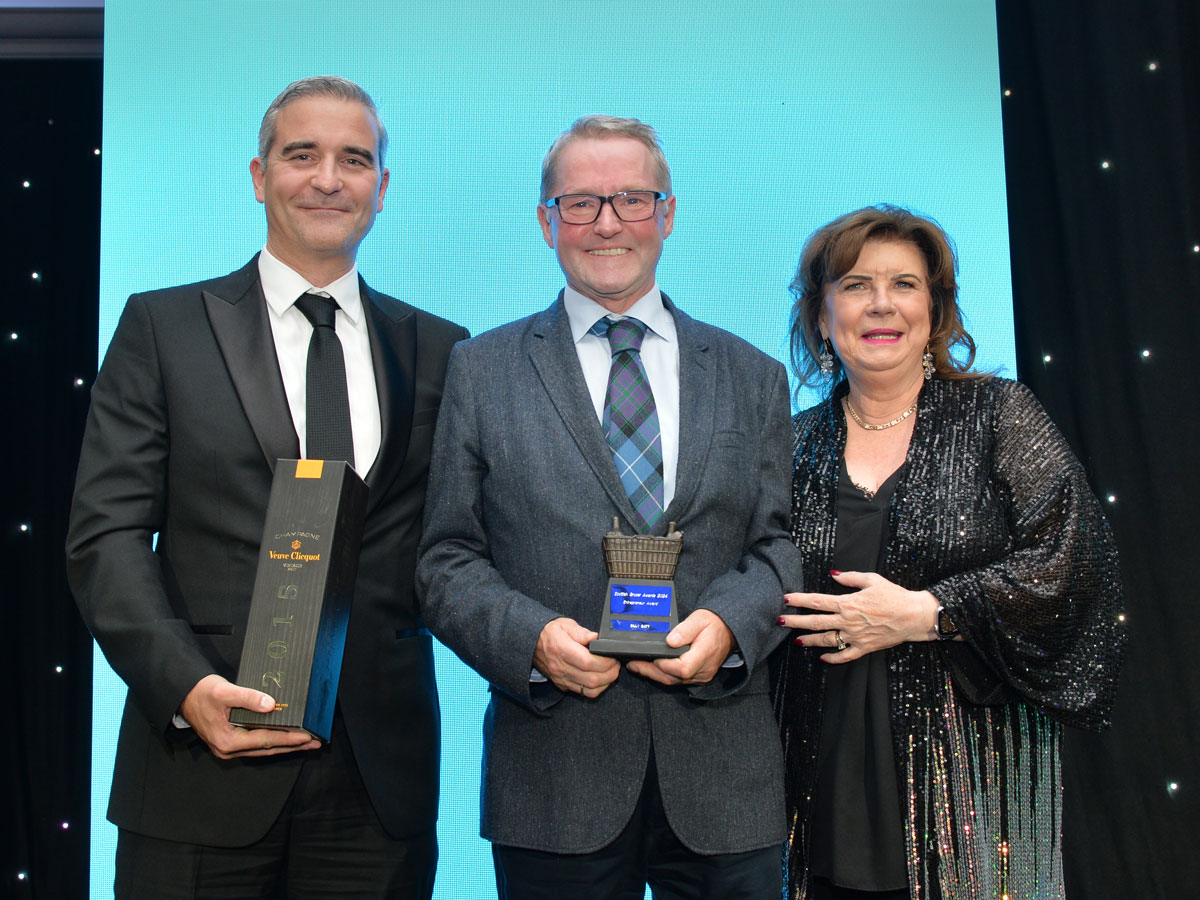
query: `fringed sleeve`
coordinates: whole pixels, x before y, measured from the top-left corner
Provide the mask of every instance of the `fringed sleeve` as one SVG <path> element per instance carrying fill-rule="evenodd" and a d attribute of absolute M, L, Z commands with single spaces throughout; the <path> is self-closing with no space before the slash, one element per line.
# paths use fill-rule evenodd
<path fill-rule="evenodd" d="M 1124 638 L 1121 585 L 1114 539 L 1081 466 L 1036 399 L 1022 384 L 995 379 L 994 441 L 989 480 L 999 505 L 1006 510 L 1010 547 L 1003 556 L 987 564 L 941 578 L 929 586 L 970 645 L 996 674 L 1028 701 L 1066 724 L 1097 729 L 1106 726 L 1113 699 Z"/>

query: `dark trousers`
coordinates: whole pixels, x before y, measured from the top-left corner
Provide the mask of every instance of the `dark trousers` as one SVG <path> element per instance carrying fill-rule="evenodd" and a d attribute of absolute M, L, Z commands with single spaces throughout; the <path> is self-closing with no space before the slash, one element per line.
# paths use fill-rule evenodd
<path fill-rule="evenodd" d="M 115 900 L 264 900 L 385 900 L 428 900 L 432 895 L 438 851 L 435 830 L 398 840 L 388 836 L 373 809 L 338 714 L 330 745 L 308 754 L 292 792 L 278 819 L 264 838 L 249 847 L 221 848 L 162 840 L 121 829 L 117 835 Z"/>
<path fill-rule="evenodd" d="M 702 855 L 689 850 L 677 839 L 666 818 L 652 754 L 641 795 L 630 822 L 612 843 L 596 852 L 583 854 L 558 854 L 498 845 L 492 847 L 499 900 L 643 900 L 648 883 L 656 900 L 779 900 L 782 892 L 782 848 L 777 846 L 736 854 Z"/>

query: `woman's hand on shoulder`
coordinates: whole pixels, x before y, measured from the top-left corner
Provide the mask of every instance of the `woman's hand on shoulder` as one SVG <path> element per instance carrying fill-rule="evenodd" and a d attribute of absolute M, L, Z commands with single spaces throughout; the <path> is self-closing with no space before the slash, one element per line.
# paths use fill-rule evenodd
<path fill-rule="evenodd" d="M 836 583 L 855 590 L 848 594 L 794 593 L 784 595 L 789 606 L 813 612 L 780 616 L 779 624 L 802 631 L 795 641 L 802 646 L 832 648 L 820 658 L 828 663 L 844 663 L 905 642 L 936 640 L 937 599 L 928 591 L 910 591 L 875 573 L 831 571 Z"/>

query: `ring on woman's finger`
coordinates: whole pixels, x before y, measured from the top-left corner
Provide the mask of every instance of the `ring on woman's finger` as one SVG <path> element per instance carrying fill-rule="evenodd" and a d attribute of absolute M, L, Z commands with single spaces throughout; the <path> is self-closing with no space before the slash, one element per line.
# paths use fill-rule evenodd
<path fill-rule="evenodd" d="M 837 630 L 835 633 L 836 647 L 837 651 L 843 651 L 849 645 L 844 640 L 841 631 Z"/>

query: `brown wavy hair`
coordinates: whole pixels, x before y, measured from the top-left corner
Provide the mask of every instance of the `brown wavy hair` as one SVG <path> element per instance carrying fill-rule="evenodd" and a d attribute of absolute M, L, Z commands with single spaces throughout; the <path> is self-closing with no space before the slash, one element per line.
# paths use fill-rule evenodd
<path fill-rule="evenodd" d="M 871 240 L 893 241 L 910 244 L 920 252 L 926 264 L 932 303 L 929 347 L 934 359 L 935 375 L 947 379 L 982 379 L 991 374 L 972 370 L 976 349 L 974 341 L 966 330 L 958 301 L 957 258 L 951 239 L 936 222 L 900 207 L 883 204 L 846 213 L 814 232 L 805 242 L 794 278 L 789 287 L 794 300 L 791 316 L 790 345 L 792 368 L 801 385 L 826 388 L 827 395 L 846 377 L 841 361 L 835 353 L 832 377 L 825 384 L 819 366 L 822 339 L 818 325 L 827 286 L 846 274 L 856 262 L 864 244 Z M 962 351 L 957 359 L 953 351 L 959 347 Z"/>

